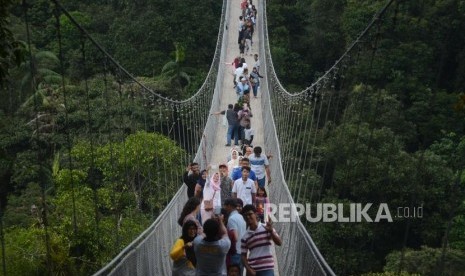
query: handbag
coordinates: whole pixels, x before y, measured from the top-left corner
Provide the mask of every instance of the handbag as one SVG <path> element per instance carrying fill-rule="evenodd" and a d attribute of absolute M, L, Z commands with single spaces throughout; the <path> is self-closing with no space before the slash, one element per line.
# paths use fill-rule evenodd
<path fill-rule="evenodd" d="M 212 211 L 214 209 L 213 204 L 213 200 L 215 196 L 216 192 L 215 190 L 214 193 L 211 199 L 212 200 L 204 200 L 204 203 L 205 211 Z"/>

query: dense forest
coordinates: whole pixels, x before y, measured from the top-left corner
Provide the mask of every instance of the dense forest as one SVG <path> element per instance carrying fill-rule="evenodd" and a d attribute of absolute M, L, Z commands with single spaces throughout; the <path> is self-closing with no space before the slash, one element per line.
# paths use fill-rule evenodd
<path fill-rule="evenodd" d="M 183 171 L 178 156 L 184 152 L 175 142 L 158 134 L 141 131 L 146 123 L 147 108 L 141 100 L 131 96 L 134 91 L 98 65 L 106 60 L 81 39 L 81 34 L 67 17 L 57 13 L 51 0 L 0 0 L 0 200 L 0 216 L 2 273 L 9 275 L 88 275 L 103 266 L 154 220 L 179 187 L 179 179 L 165 177 Z M 357 224 L 320 223 L 306 225 L 326 260 L 338 275 L 425 275 L 462 275 L 465 270 L 465 90 L 465 4 L 458 0 L 394 1 L 371 54 L 360 58 L 357 68 L 350 75 L 352 89 L 347 104 L 344 119 L 331 136 L 321 142 L 321 153 L 336 169 L 319 201 L 337 203 L 370 202 L 410 203 L 424 208 L 423 219 L 400 220 L 392 224 L 361 223 Z M 76 1 L 67 0 L 62 3 L 77 22 L 116 60 L 140 81 L 157 92 L 169 98 L 185 98 L 197 91 L 208 72 L 217 36 L 222 1 L 141 0 L 135 1 L 112 0 Z M 333 64 L 386 1 L 269 0 L 267 10 L 272 57 L 279 78 L 289 91 L 298 91 L 308 86 Z M 88 114 L 82 106 L 94 111 L 91 125 Z M 152 120 L 162 124 L 166 116 L 162 114 Z M 60 25 L 60 40 L 56 39 L 56 25 Z M 363 94 L 363 102 L 353 100 Z M 107 90 L 116 97 L 104 96 Z M 70 97 L 64 99 L 64 88 Z"/>
<path fill-rule="evenodd" d="M 1 273 L 5 275 L 89 275 L 105 265 L 154 221 L 179 188 L 185 160 L 180 158 L 191 155 L 181 148 L 179 142 L 162 135 L 174 119 L 169 106 L 146 97 L 150 94 L 140 92 L 141 83 L 164 97 L 172 99 L 187 99 L 200 88 L 211 66 L 217 39 L 222 5 L 222 1 L 205 1 L 197 2 L 152 0 L 148 1 L 63 1 L 59 3 L 69 14 L 52 1 L 44 0 L 17 1 L 13 0 L 1 0 L 0 5 L 0 98 L 0 189 Z M 126 70 L 136 79 L 131 79 L 121 68 Z"/>
<path fill-rule="evenodd" d="M 306 223 L 308 230 L 331 267 L 339 275 L 405 275 L 464 275 L 465 261 L 465 123 L 465 6 L 463 1 L 393 1 L 386 15 L 376 23 L 369 34 L 362 38 L 360 49 L 350 53 L 353 61 L 344 71 L 345 92 L 340 98 L 344 108 L 335 125 L 323 127 L 316 132 L 317 148 L 312 148 L 325 165 L 312 167 L 317 172 L 312 176 L 323 183 L 323 190 L 316 192 L 319 202 L 341 203 L 347 205 L 351 203 L 388 203 L 394 206 L 423 206 L 422 217 L 395 218 L 393 223 Z M 309 86 L 334 64 L 378 11 L 389 1 L 337 1 L 312 0 L 276 1 L 267 1 L 268 26 L 272 59 L 279 79 L 290 92 L 297 92 Z M 308 129 L 300 131 L 289 145 L 281 145 L 284 149 L 296 147 L 307 135 Z M 304 117 L 312 117 L 311 109 L 297 105 Z M 306 196 L 296 199 L 300 202 L 315 202 L 315 196 Z M 288 150 L 296 156 L 288 160 L 299 160 L 301 152 Z M 335 80 L 335 88 L 341 84 Z"/>

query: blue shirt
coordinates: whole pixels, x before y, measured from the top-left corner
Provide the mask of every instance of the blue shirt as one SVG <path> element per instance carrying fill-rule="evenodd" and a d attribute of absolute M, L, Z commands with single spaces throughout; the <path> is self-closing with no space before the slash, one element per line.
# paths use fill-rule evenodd
<path fill-rule="evenodd" d="M 232 177 L 231 177 L 233 181 L 234 181 L 241 178 L 242 176 L 242 167 L 237 167 L 233 169 Z M 254 181 L 258 180 L 257 179 L 255 172 L 252 170 L 251 170 L 248 178 Z"/>

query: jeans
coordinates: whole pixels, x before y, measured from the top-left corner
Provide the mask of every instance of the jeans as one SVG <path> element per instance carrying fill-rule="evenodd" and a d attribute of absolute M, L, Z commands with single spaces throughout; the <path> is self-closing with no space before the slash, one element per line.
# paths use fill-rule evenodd
<path fill-rule="evenodd" d="M 252 43 L 251 39 L 247 39 L 245 40 L 246 42 L 246 46 L 247 44 L 246 49 L 246 54 L 248 54 L 250 50 L 251 53 L 252 51 Z"/>
<path fill-rule="evenodd" d="M 270 270 L 256 271 L 256 276 L 274 276 L 274 270 L 272 269 L 268 269 Z"/>
<path fill-rule="evenodd" d="M 253 93 L 254 97 L 257 97 L 258 91 L 259 83 L 255 83 L 255 85 L 253 87 Z"/>
<path fill-rule="evenodd" d="M 227 144 L 230 145 L 231 143 L 231 138 L 234 133 L 234 138 L 236 146 L 238 143 L 239 137 L 238 130 L 238 126 L 234 125 L 228 125 L 227 140 Z"/>
<path fill-rule="evenodd" d="M 240 275 L 243 275 L 244 266 L 243 266 L 241 258 L 241 254 L 233 254 L 232 256 L 231 254 L 230 261 L 231 259 L 231 264 L 236 264 L 240 266 Z M 233 243 L 231 246 L 235 246 Z"/>
<path fill-rule="evenodd" d="M 244 136 L 245 136 L 244 131 L 244 127 L 243 127 L 239 125 L 238 128 L 239 139 L 243 142 Z"/>
<path fill-rule="evenodd" d="M 266 177 L 261 178 L 263 179 L 257 179 L 258 185 L 259 187 L 264 188 L 266 183 Z"/>

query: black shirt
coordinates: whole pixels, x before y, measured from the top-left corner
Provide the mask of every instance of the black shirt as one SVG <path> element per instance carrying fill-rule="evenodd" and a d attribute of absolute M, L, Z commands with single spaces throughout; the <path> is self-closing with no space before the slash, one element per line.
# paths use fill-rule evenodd
<path fill-rule="evenodd" d="M 193 197 L 195 192 L 195 187 L 197 183 L 200 178 L 200 174 L 188 174 L 188 172 L 184 172 L 183 177 L 183 181 L 186 185 L 188 189 L 187 188 L 187 192 L 188 198 L 189 198 Z"/>

